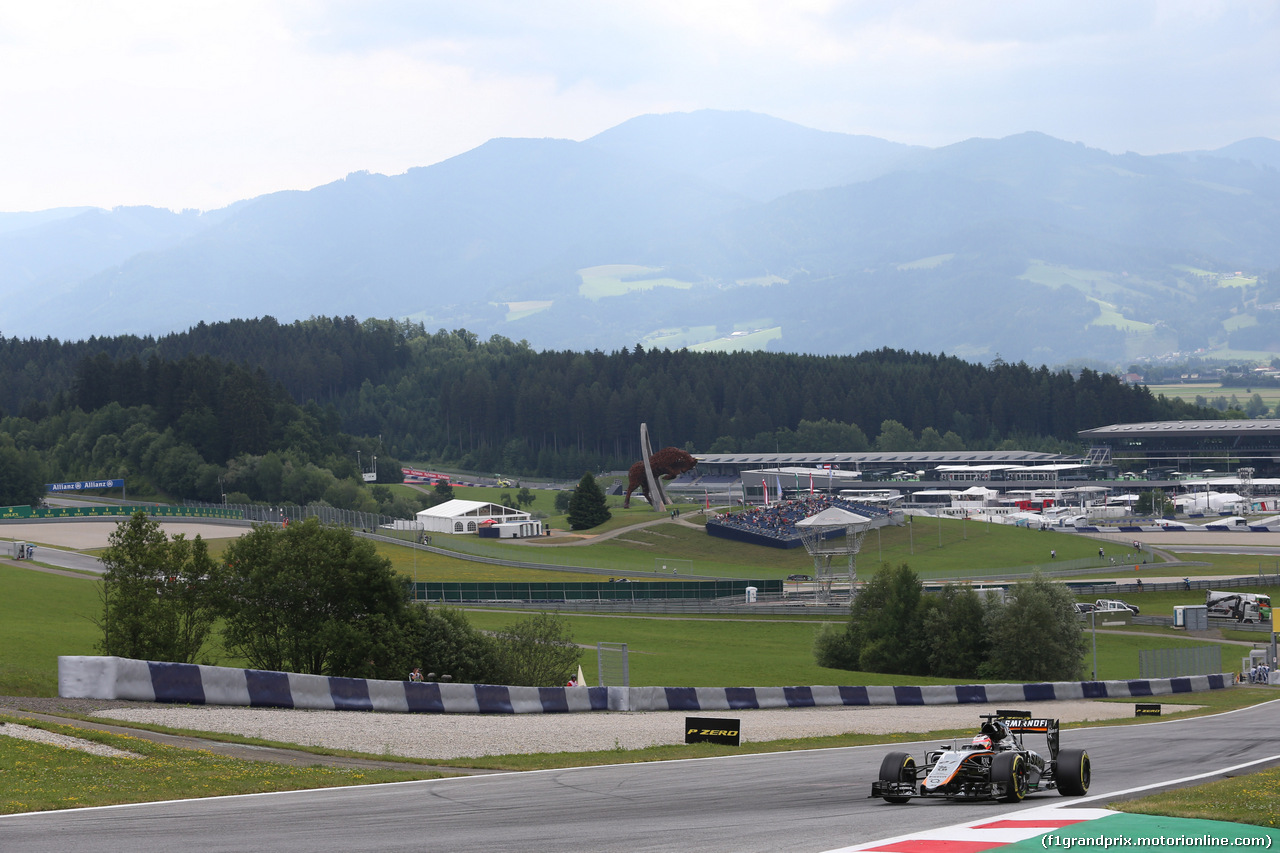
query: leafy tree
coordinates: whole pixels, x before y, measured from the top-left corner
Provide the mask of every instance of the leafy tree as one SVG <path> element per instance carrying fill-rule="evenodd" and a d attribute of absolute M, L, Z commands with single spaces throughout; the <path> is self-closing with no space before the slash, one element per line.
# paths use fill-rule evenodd
<path fill-rule="evenodd" d="M 875 449 L 882 452 L 903 451 L 914 451 L 917 447 L 917 442 L 910 429 L 898 421 L 891 419 L 886 419 L 881 425 L 875 444 Z"/>
<path fill-rule="evenodd" d="M 992 606 L 988 614 L 990 655 L 980 674 L 985 677 L 1040 681 L 1077 680 L 1083 676 L 1086 645 L 1082 625 L 1075 614 L 1073 597 L 1067 587 L 1037 573 L 1030 581 L 1019 582 L 1010 592 L 1004 606 Z"/>
<path fill-rule="evenodd" d="M 568 490 L 561 490 L 556 493 L 554 501 L 554 506 L 557 513 L 568 513 L 570 508 L 570 504 L 575 491 Z"/>
<path fill-rule="evenodd" d="M 928 670 L 927 648 L 922 637 L 922 583 L 906 564 L 893 568 L 886 566 L 876 573 L 854 599 L 849 620 L 843 629 L 825 629 L 815 640 L 815 658 L 819 665 L 860 671 L 905 674 L 926 674 Z"/>
<path fill-rule="evenodd" d="M 924 590 L 919 578 L 905 563 L 895 567 L 885 567 L 878 572 L 853 601 L 850 625 L 858 648 L 860 671 L 905 674 L 927 674 L 927 661 L 923 640 L 921 599 Z"/>
<path fill-rule="evenodd" d="M 928 671 L 931 676 L 959 678 L 971 678 L 977 676 L 988 653 L 989 646 L 983 602 L 976 591 L 971 588 L 948 584 L 939 595 L 926 597 L 923 624 L 927 627 L 924 633 L 928 650 Z"/>
<path fill-rule="evenodd" d="M 255 668 L 340 676 L 402 678 L 405 661 L 405 615 L 408 596 L 407 582 L 393 571 L 389 559 L 378 555 L 372 543 L 347 528 L 325 527 L 314 517 L 282 527 L 259 525 L 227 548 L 224 559 L 227 569 L 222 599 L 225 646 Z"/>
<path fill-rule="evenodd" d="M 577 530 L 593 528 L 608 521 L 611 517 L 604 494 L 591 473 L 587 472 L 583 476 L 575 489 L 569 505 L 568 521 L 571 529 Z"/>
<path fill-rule="evenodd" d="M 455 496 L 454 490 L 452 484 L 445 481 L 437 483 L 434 487 L 434 493 L 439 497 L 445 500 L 453 500 Z"/>
<path fill-rule="evenodd" d="M 197 660 L 211 632 L 216 616 L 216 588 L 219 571 L 200 536 L 188 541 L 181 533 L 170 540 L 158 523 L 140 511 L 118 525 L 100 558 L 106 570 L 101 590 L 104 611 L 99 625 L 104 631 L 99 648 L 104 654 L 138 659 L 191 663 Z"/>
<path fill-rule="evenodd" d="M 575 644 L 567 620 L 558 614 L 540 613 L 521 620 L 496 634 L 499 673 L 502 677 L 500 683 L 528 686 L 561 686 L 574 674 L 583 651 Z"/>
<path fill-rule="evenodd" d="M 535 502 L 536 497 L 528 487 L 522 487 L 516 495 L 516 500 L 521 508 L 531 505 Z"/>
<path fill-rule="evenodd" d="M 499 683 L 501 676 L 498 658 L 498 645 L 494 639 L 471 626 L 463 611 L 448 607 L 415 606 L 410 608 L 407 632 L 411 665 L 421 667 L 424 673 L 435 673 L 439 676 L 449 675 L 454 682 L 473 683 Z"/>

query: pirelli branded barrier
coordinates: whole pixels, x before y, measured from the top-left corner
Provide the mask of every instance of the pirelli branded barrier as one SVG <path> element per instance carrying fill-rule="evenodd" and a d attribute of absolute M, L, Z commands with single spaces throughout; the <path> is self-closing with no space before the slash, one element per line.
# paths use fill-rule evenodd
<path fill-rule="evenodd" d="M 757 688 L 626 687 L 535 687 L 371 680 L 144 661 L 102 656 L 59 656 L 59 697 L 330 710 L 354 710 L 411 713 L 551 713 L 601 711 L 679 711 L 690 712 L 826 706 L 1018 703 L 1064 699 L 1101 698 L 1138 698 L 1221 689 L 1234 685 L 1233 674 L 1200 675 L 1175 678 L 1124 681 L 894 687 L 886 686 L 808 686 Z"/>

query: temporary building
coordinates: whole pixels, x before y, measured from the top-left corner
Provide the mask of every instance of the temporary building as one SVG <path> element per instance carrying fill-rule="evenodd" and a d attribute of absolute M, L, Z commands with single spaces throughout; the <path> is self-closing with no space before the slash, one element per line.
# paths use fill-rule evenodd
<path fill-rule="evenodd" d="M 477 533 L 482 522 L 490 521 L 499 524 L 510 522 L 532 522 L 532 516 L 529 512 L 489 502 L 455 499 L 418 512 L 416 516 L 424 531 L 451 534 Z"/>

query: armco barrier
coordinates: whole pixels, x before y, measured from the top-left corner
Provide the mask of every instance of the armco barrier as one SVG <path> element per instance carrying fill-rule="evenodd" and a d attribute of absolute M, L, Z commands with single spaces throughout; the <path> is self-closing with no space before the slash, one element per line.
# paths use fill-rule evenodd
<path fill-rule="evenodd" d="M 621 687 L 531 687 L 368 680 L 90 656 L 63 656 L 59 658 L 59 696 L 69 698 L 118 699 L 184 704 L 417 713 L 554 713 L 600 711 L 708 711 L 828 706 L 1020 703 L 1066 699 L 1135 698 L 1227 688 L 1235 681 L 1230 673 L 1145 680 L 974 685 L 886 686 L 808 686 L 759 688 Z"/>

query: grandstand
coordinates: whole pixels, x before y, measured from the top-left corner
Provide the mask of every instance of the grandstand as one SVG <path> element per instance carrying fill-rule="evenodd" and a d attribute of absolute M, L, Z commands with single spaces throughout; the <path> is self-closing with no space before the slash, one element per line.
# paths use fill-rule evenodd
<path fill-rule="evenodd" d="M 786 549 L 799 547 L 804 543 L 796 524 L 829 509 L 837 508 L 866 517 L 872 527 L 883 526 L 901 518 L 901 514 L 884 507 L 858 503 L 826 494 L 817 494 L 799 499 L 776 502 L 764 507 L 750 507 L 738 512 L 728 513 L 708 520 L 706 527 L 708 535 L 747 543 Z"/>

